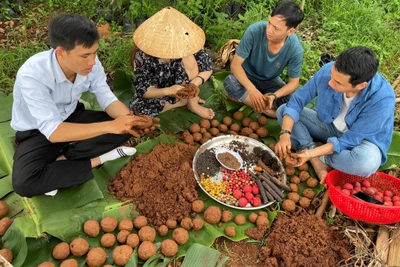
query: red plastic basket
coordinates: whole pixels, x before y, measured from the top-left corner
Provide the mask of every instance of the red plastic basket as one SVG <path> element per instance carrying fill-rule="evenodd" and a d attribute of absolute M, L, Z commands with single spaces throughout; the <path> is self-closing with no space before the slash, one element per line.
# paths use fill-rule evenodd
<path fill-rule="evenodd" d="M 396 206 L 387 206 L 369 203 L 355 198 L 351 196 L 346 195 L 336 188 L 334 186 L 341 186 L 346 183 L 360 182 L 365 178 L 360 176 L 352 175 L 341 172 L 337 170 L 329 172 L 326 179 L 327 184 L 329 188 L 328 193 L 332 202 L 338 209 L 351 218 L 362 221 L 375 224 L 392 224 L 400 221 L 400 207 Z M 368 178 L 372 186 L 382 191 L 389 190 L 400 197 L 400 179 L 381 172 L 376 172 Z"/>

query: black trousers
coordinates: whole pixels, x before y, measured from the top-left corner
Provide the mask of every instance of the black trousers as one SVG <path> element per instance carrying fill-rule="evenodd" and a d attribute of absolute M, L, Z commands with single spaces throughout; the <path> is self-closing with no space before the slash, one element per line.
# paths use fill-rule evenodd
<path fill-rule="evenodd" d="M 42 194 L 53 190 L 68 187 L 86 182 L 93 177 L 92 169 L 90 159 L 97 157 L 119 146 L 128 140 L 132 136 L 129 134 L 120 135 L 112 134 L 106 134 L 82 141 L 62 143 L 52 143 L 38 130 L 29 130 L 16 132 L 16 140 L 19 144 L 14 157 L 14 161 L 12 177 L 12 183 L 15 192 L 22 196 L 29 197 Z M 64 121 L 74 123 L 89 123 L 113 120 L 105 112 L 97 111 L 85 110 L 83 104 L 78 103 L 76 110 Z M 60 155 L 64 155 L 68 160 L 55 161 Z"/>

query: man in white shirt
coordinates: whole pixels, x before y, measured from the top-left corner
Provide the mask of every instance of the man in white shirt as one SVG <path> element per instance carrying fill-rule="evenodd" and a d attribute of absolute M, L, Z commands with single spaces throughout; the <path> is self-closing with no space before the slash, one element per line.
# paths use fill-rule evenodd
<path fill-rule="evenodd" d="M 133 115 L 126 106 L 115 97 L 106 82 L 106 76 L 103 68 L 97 57 L 99 35 L 95 25 L 89 20 L 77 14 L 62 14 L 52 20 L 49 27 L 49 36 L 52 49 L 37 54 L 28 59 L 18 71 L 13 92 L 14 99 L 11 126 L 16 131 L 16 141 L 18 145 L 14 158 L 13 175 L 12 179 L 14 190 L 22 196 L 30 197 L 51 191 L 83 183 L 92 178 L 92 169 L 106 161 L 134 154 L 136 150 L 130 147 L 118 147 L 134 135 L 139 136 L 133 127 L 140 128 L 144 124 L 144 119 Z M 98 102 L 104 111 L 95 111 L 85 110 L 83 104 L 78 102 L 84 91 L 89 91 L 95 94 Z"/>

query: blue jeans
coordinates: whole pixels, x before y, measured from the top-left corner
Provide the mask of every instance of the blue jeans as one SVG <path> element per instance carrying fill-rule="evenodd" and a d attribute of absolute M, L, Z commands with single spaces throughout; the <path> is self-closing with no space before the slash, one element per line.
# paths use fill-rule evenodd
<path fill-rule="evenodd" d="M 321 156 L 320 160 L 334 169 L 340 170 L 345 173 L 367 177 L 375 172 L 380 166 L 382 157 L 380 149 L 374 144 L 363 139 L 362 143 L 349 150 L 343 150 L 339 153 L 335 153 L 331 155 Z M 325 123 L 319 120 L 316 111 L 305 107 L 300 114 L 300 120 L 294 124 L 292 131 L 291 138 L 292 146 L 298 151 L 316 148 L 315 142 L 321 142 L 326 143 L 329 137 L 340 137 L 343 133 L 336 129 L 333 123 Z M 281 126 L 282 124 L 283 112 L 286 104 L 280 107 L 277 111 L 277 118 Z"/>
<path fill-rule="evenodd" d="M 248 92 L 245 88 L 236 78 L 232 73 L 225 78 L 224 82 L 224 86 L 229 96 L 238 101 L 243 102 L 246 98 L 248 96 Z M 249 79 L 254 85 L 262 94 L 271 93 L 275 92 L 285 85 L 286 85 L 279 77 L 272 80 L 267 80 L 265 81 L 253 79 L 249 77 Z M 276 99 L 273 104 L 273 108 L 276 109 L 281 105 L 288 102 L 290 98 L 290 95 Z"/>

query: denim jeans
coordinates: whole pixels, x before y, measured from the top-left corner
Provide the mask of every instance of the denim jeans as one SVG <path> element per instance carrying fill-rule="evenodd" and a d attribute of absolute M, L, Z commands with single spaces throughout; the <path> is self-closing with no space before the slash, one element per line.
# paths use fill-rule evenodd
<path fill-rule="evenodd" d="M 245 88 L 236 78 L 232 73 L 225 78 L 224 82 L 224 86 L 229 96 L 238 101 L 243 102 L 246 98 L 248 96 L 248 92 Z M 275 92 L 285 85 L 285 84 L 279 77 L 272 80 L 268 80 L 264 81 L 253 79 L 249 77 L 249 79 L 254 85 L 262 94 L 271 93 Z M 291 96 L 285 96 L 275 100 L 273 104 L 273 108 L 276 109 L 281 105 L 288 102 Z"/>
<path fill-rule="evenodd" d="M 331 155 L 321 156 L 320 160 L 333 168 L 349 174 L 352 174 L 366 177 L 374 173 L 380 166 L 382 157 L 380 149 L 374 144 L 363 139 L 362 143 L 349 150 L 344 149 L 339 153 L 335 153 Z M 291 137 L 292 146 L 298 151 L 316 148 L 315 142 L 319 142 L 326 143 L 328 138 L 334 136 L 339 138 L 343 133 L 337 130 L 333 123 L 325 123 L 319 120 L 316 111 L 308 108 L 304 108 L 300 115 L 299 121 L 293 126 Z M 280 107 L 277 111 L 277 118 L 281 126 L 282 124 L 283 112 L 286 104 Z"/>

